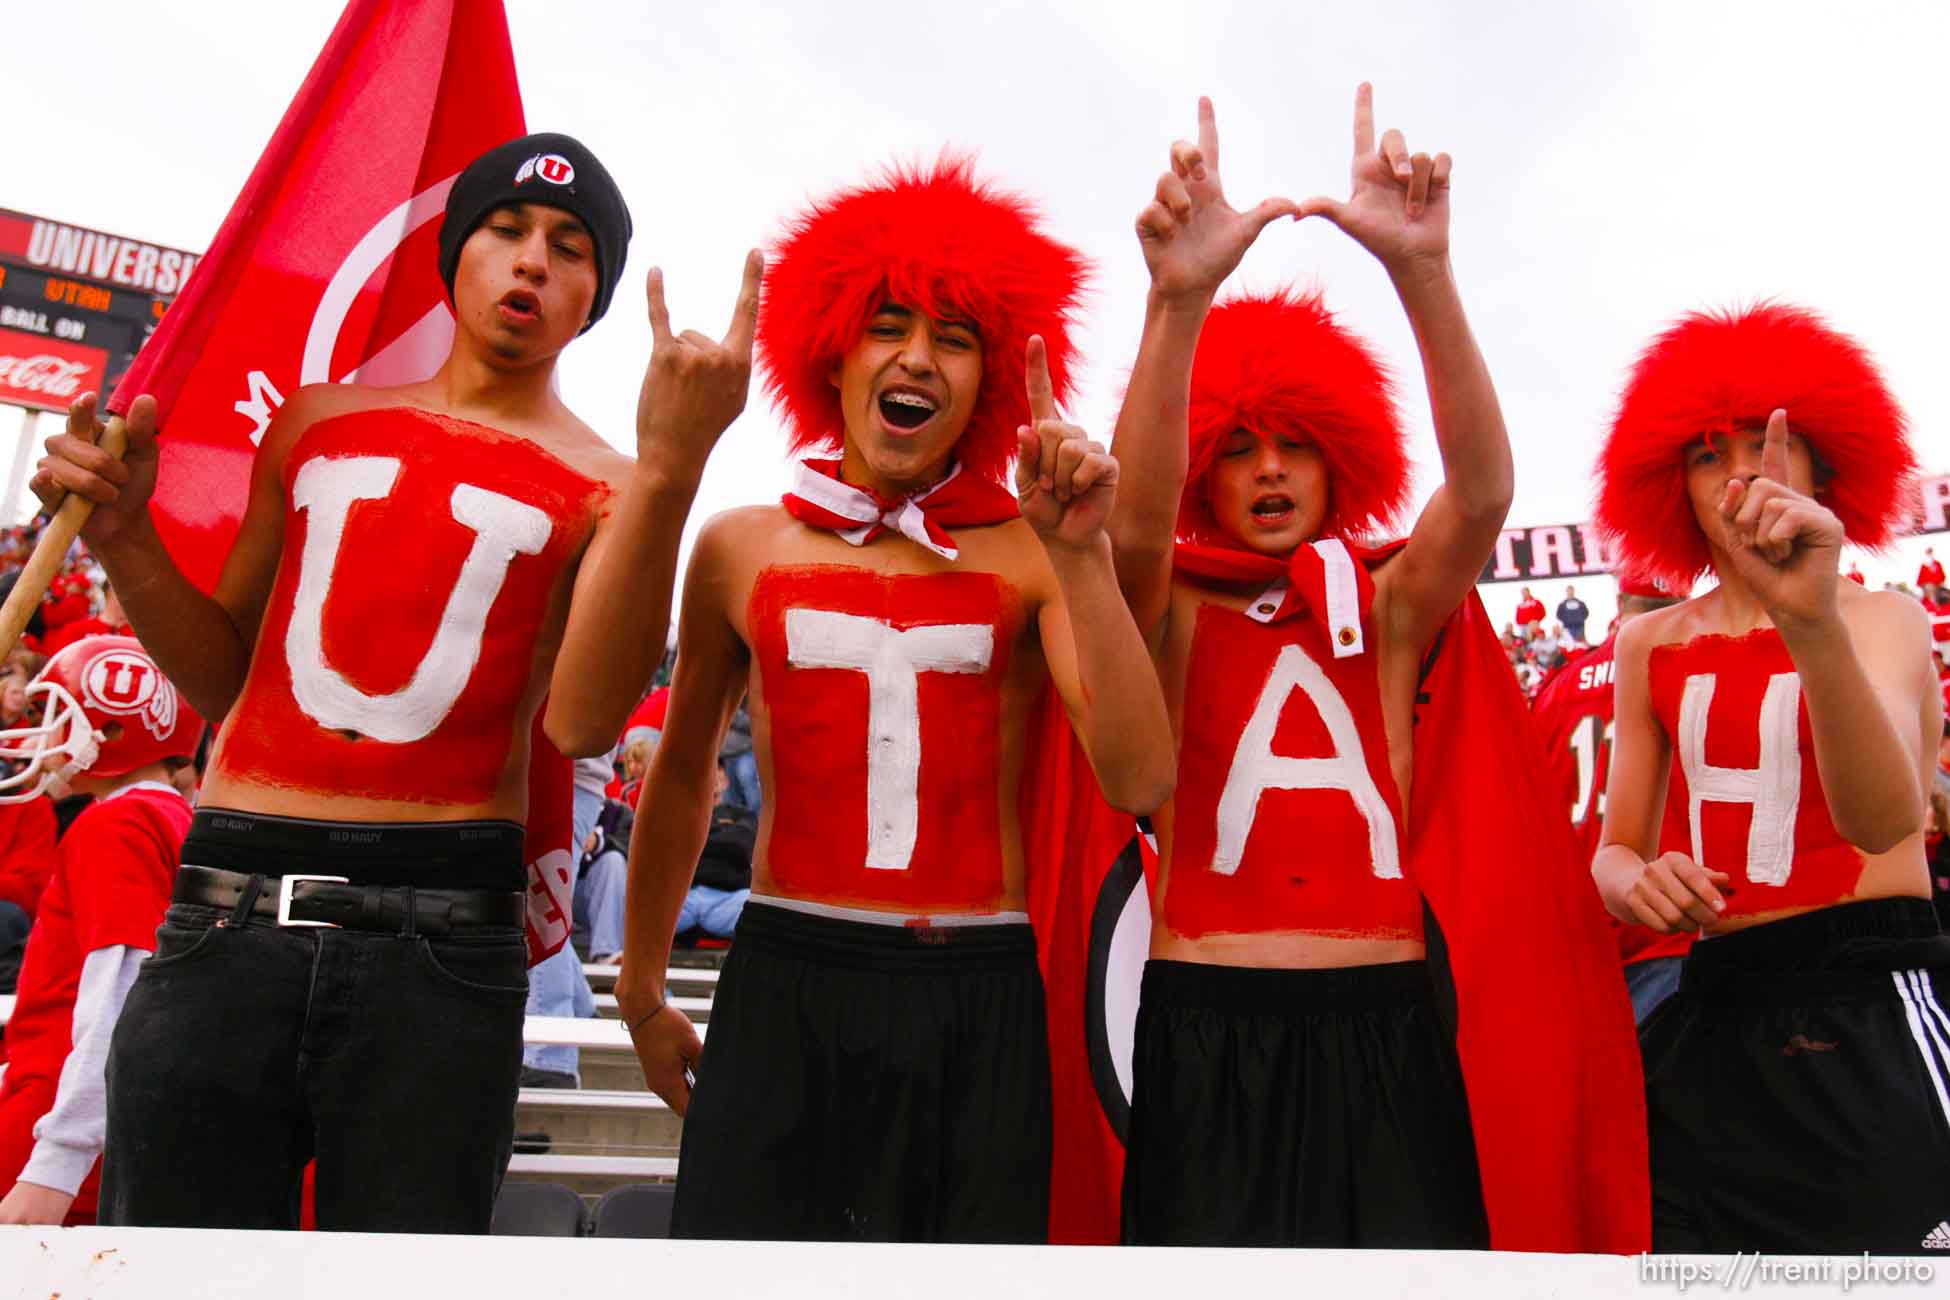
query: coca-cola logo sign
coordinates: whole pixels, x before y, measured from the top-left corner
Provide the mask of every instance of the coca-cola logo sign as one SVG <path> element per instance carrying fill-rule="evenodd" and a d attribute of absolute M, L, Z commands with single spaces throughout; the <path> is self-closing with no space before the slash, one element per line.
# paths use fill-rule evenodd
<path fill-rule="evenodd" d="M 108 354 L 105 350 L 71 343 L 60 339 L 8 329 L 0 329 L 0 403 L 50 410 L 62 410 L 83 393 L 100 390 L 106 378 Z"/>

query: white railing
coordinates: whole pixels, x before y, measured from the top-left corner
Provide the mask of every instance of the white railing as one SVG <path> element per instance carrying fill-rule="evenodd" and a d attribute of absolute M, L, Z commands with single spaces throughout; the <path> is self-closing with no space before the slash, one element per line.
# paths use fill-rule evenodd
<path fill-rule="evenodd" d="M 1839 1295 L 1852 1277 L 1852 1295 L 1923 1295 L 1950 1261 L 1806 1257 L 1760 1260 L 1747 1277 L 1744 1257 L 1639 1257 L 1407 1251 L 1140 1249 L 715 1242 L 609 1239 L 472 1238 L 373 1234 L 86 1228 L 0 1228 L 0 1296 L 110 1299 L 181 1296 L 212 1300 L 466 1297 L 470 1300 L 531 1300 L 635 1294 L 775 1300 L 923 1295 L 936 1300 L 1075 1300 L 1090 1296 L 1458 1297 L 1462 1300 L 1676 1300 L 1740 1274 L 1742 1294 Z M 1780 1272 L 1787 1263 L 1828 1274 L 1803 1273 L 1798 1286 Z"/>

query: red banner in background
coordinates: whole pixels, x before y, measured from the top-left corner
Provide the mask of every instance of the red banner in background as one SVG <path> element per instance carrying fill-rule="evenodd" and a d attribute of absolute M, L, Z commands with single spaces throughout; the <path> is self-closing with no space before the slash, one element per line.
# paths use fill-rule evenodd
<path fill-rule="evenodd" d="M 106 350 L 0 327 L 0 403 L 53 411 L 64 411 L 74 399 L 84 393 L 99 390 L 105 379 L 109 356 Z"/>

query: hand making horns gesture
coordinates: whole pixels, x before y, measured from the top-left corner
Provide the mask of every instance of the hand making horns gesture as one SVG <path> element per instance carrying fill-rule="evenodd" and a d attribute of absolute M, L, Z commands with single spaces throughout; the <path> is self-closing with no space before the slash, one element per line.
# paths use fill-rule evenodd
<path fill-rule="evenodd" d="M 1018 428 L 1017 487 L 1021 513 L 1047 545 L 1083 546 L 1100 535 L 1114 505 L 1118 463 L 1100 443 L 1090 440 L 1080 427 L 1063 421 L 1056 407 L 1044 340 L 1032 334 L 1026 348 L 1026 383 L 1032 423 Z"/>
<path fill-rule="evenodd" d="M 1401 131 L 1388 129 L 1376 147 L 1371 85 L 1363 82 L 1356 90 L 1351 196 L 1344 202 L 1325 196 L 1315 196 L 1297 205 L 1299 216 L 1324 216 L 1370 251 L 1393 276 L 1424 262 L 1439 263 L 1448 257 L 1451 159 L 1448 154 L 1409 153 Z"/>
<path fill-rule="evenodd" d="M 1219 143 L 1212 100 L 1202 96 L 1198 102 L 1198 144 L 1175 141 L 1170 150 L 1170 169 L 1158 178 L 1153 201 L 1141 212 L 1135 224 L 1155 292 L 1170 298 L 1214 294 L 1267 224 L 1280 216 L 1301 216 L 1300 207 L 1287 198 L 1267 198 L 1244 213 L 1233 208 L 1225 197 L 1219 170 Z"/>
<path fill-rule="evenodd" d="M 648 314 L 653 336 L 653 350 L 641 389 L 637 413 L 638 456 L 641 463 L 652 459 L 699 474 L 716 440 L 743 409 L 747 399 L 764 257 L 755 249 L 746 257 L 741 288 L 730 326 L 720 342 L 692 329 L 673 334 L 665 301 L 661 268 L 651 268 L 646 280 Z"/>
<path fill-rule="evenodd" d="M 1775 409 L 1766 426 L 1760 476 L 1750 481 L 1736 476 L 1728 480 L 1719 506 L 1728 554 L 1733 567 L 1777 625 L 1786 622 L 1814 623 L 1835 611 L 1840 549 L 1846 539 L 1839 517 L 1813 499 L 1791 488 L 1787 412 Z"/>

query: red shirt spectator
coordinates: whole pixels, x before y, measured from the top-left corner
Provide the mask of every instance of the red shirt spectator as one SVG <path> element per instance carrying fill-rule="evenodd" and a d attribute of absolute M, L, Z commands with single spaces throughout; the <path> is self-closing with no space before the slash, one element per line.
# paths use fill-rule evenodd
<path fill-rule="evenodd" d="M 1939 643 L 1950 642 L 1950 598 L 1939 602 L 1926 593 L 1922 600 L 1922 604 L 1931 617 L 1933 639 Z"/>
<path fill-rule="evenodd" d="M 1603 821 L 1603 798 L 1608 772 L 1614 702 L 1613 691 L 1615 637 L 1578 656 L 1547 682 L 1533 703 L 1533 720 L 1560 783 L 1581 848 L 1581 862 L 1588 865 L 1596 852 Z M 1640 926 L 1612 921 L 1622 963 L 1628 964 L 1660 957 L 1684 955 L 1695 937 L 1687 932 L 1663 935 Z M 1687 832 L 1685 805 L 1669 799 L 1666 808 L 1667 837 Z"/>
<path fill-rule="evenodd" d="M 15 1012 L 7 1028 L 7 1068 L 0 1080 L 0 1195 L 22 1180 L 60 1191 L 78 1190 L 66 1216 L 69 1224 L 94 1222 L 99 1174 L 98 1158 L 106 1119 L 104 1068 L 109 1037 L 141 958 L 155 949 L 155 933 L 168 904 L 181 845 L 190 823 L 191 806 L 174 788 L 159 781 L 137 781 L 99 799 L 86 810 L 60 842 L 60 862 L 44 894 L 26 954 Z M 67 1069 L 71 1053 L 85 1061 L 83 1068 Z"/>
<path fill-rule="evenodd" d="M 637 733 L 645 729 L 657 734 L 648 737 L 653 743 L 665 725 L 671 688 L 665 686 L 652 689 L 627 720 L 623 732 L 623 740 L 625 744 L 641 737 Z"/>
<path fill-rule="evenodd" d="M 1527 628 L 1541 624 L 1546 612 L 1544 605 L 1526 587 L 1522 591 L 1522 598 L 1516 610 L 1516 621 L 1520 627 Z"/>
<path fill-rule="evenodd" d="M 60 626 L 49 633 L 42 650 L 50 656 L 71 643 L 84 637 L 94 635 L 111 635 L 134 636 L 133 626 L 127 623 L 111 624 L 98 617 L 90 616 Z"/>
<path fill-rule="evenodd" d="M 1859 585 L 1866 587 L 1866 577 L 1860 570 L 1858 565 L 1852 563 L 1844 576 L 1849 580 Z"/>
<path fill-rule="evenodd" d="M 0 804 L 0 902 L 12 903 L 33 918 L 58 861 L 56 820 L 51 801 L 44 796 L 22 802 Z"/>
<path fill-rule="evenodd" d="M 1942 564 L 1934 555 L 1933 549 L 1926 549 L 1924 560 L 1918 571 L 1917 580 L 1919 587 L 1925 589 L 1945 585 L 1945 570 Z"/>

